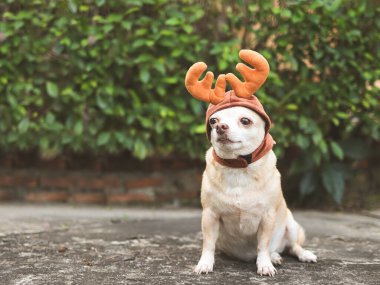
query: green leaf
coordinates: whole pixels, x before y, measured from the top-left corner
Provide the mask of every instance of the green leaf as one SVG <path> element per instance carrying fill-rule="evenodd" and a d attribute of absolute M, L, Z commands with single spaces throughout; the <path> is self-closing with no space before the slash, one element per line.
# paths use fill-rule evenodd
<path fill-rule="evenodd" d="M 290 18 L 292 15 L 291 11 L 288 9 L 281 9 L 281 16 L 284 18 Z"/>
<path fill-rule="evenodd" d="M 339 7 L 341 4 L 341 0 L 332 0 L 334 1 L 327 0 L 323 0 L 324 4 L 327 10 L 331 12 L 335 12 Z"/>
<path fill-rule="evenodd" d="M 96 5 L 99 7 L 104 5 L 106 1 L 107 0 L 96 0 Z"/>
<path fill-rule="evenodd" d="M 345 183 L 344 174 L 340 168 L 335 165 L 329 164 L 323 168 L 322 171 L 322 179 L 323 185 L 331 196 L 333 197 L 336 203 L 340 205 L 342 201 L 345 185 Z"/>
<path fill-rule="evenodd" d="M 74 0 L 67 0 L 67 3 L 69 8 L 72 13 L 76 13 L 78 9 L 77 5 Z"/>
<path fill-rule="evenodd" d="M 291 175 L 304 173 L 308 171 L 312 171 L 313 167 L 314 169 L 315 164 L 311 156 L 309 155 L 302 155 L 291 161 L 289 172 Z"/>
<path fill-rule="evenodd" d="M 325 141 L 323 140 L 321 140 L 319 144 L 319 147 L 322 153 L 323 154 L 327 154 L 328 150 L 328 147 Z"/>
<path fill-rule="evenodd" d="M 150 74 L 148 70 L 146 69 L 142 69 L 140 72 L 139 76 L 141 81 L 144 83 L 145 83 L 149 82 L 150 76 Z"/>
<path fill-rule="evenodd" d="M 339 144 L 333 141 L 331 141 L 330 144 L 331 149 L 333 153 L 338 159 L 342 160 L 344 158 L 344 154 L 343 150 L 339 145 Z"/>
<path fill-rule="evenodd" d="M 83 132 L 83 124 L 82 120 L 79 120 L 79 122 L 78 120 L 74 126 L 74 133 L 77 135 L 81 135 Z"/>
<path fill-rule="evenodd" d="M 110 133 L 108 132 L 104 132 L 102 133 L 98 136 L 97 143 L 98 146 L 102 146 L 108 143 L 110 139 Z"/>
<path fill-rule="evenodd" d="M 39 139 L 39 145 L 41 150 L 44 150 L 48 149 L 49 145 L 49 139 L 47 137 L 43 137 Z"/>
<path fill-rule="evenodd" d="M 53 114 L 50 112 L 48 112 L 46 116 L 46 123 L 50 124 L 54 124 L 55 118 L 54 114 Z"/>
<path fill-rule="evenodd" d="M 298 110 L 298 106 L 294 104 L 287 104 L 286 108 L 289 110 Z"/>
<path fill-rule="evenodd" d="M 46 86 L 47 92 L 50 97 L 56 98 L 58 95 L 58 88 L 56 84 L 52 82 L 48 81 L 46 84 Z"/>
<path fill-rule="evenodd" d="M 144 128 L 148 128 L 152 127 L 153 123 L 153 121 L 145 117 L 139 117 L 139 122 L 140 120 L 141 124 Z"/>
<path fill-rule="evenodd" d="M 310 143 L 308 138 L 304 135 L 300 133 L 298 134 L 297 134 L 296 138 L 296 142 L 298 146 L 299 146 L 303 149 L 307 149 L 309 147 Z"/>
<path fill-rule="evenodd" d="M 307 172 L 307 173 L 303 175 L 301 180 L 300 183 L 300 194 L 303 196 L 305 196 L 314 192 L 318 185 L 318 179 L 317 175 L 313 172 Z"/>
<path fill-rule="evenodd" d="M 206 132 L 206 128 L 204 124 L 198 124 L 200 125 L 193 126 L 191 129 L 191 133 L 196 134 L 205 134 Z"/>
<path fill-rule="evenodd" d="M 179 19 L 175 18 L 171 18 L 165 21 L 165 23 L 166 25 L 171 26 L 179 25 L 181 22 Z"/>
<path fill-rule="evenodd" d="M 312 155 L 311 156 L 315 165 L 317 165 L 317 166 L 321 164 L 321 153 L 317 151 L 313 150 L 315 151 L 312 151 Z"/>
<path fill-rule="evenodd" d="M 111 23 L 115 22 L 119 22 L 123 19 L 123 15 L 119 14 L 110 14 L 106 19 L 106 21 Z"/>
<path fill-rule="evenodd" d="M 129 9 L 124 13 L 127 15 L 131 14 L 140 10 L 140 8 L 138 7 L 133 7 Z"/>
<path fill-rule="evenodd" d="M 129 29 L 130 31 L 132 27 L 132 23 L 129 21 L 123 21 L 121 25 L 122 25 L 123 28 L 129 31 Z"/>
<path fill-rule="evenodd" d="M 147 155 L 147 149 L 145 145 L 141 140 L 137 140 L 134 145 L 134 150 L 133 148 L 134 153 L 138 158 L 142 159 L 146 157 Z"/>
<path fill-rule="evenodd" d="M 25 119 L 22 119 L 18 126 L 18 128 L 21 133 L 25 133 L 28 130 L 29 126 L 29 119 L 27 118 L 23 118 Z"/>

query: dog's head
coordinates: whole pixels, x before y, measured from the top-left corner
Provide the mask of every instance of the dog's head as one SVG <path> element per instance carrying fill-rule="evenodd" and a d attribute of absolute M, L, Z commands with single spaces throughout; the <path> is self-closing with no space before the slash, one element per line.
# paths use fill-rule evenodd
<path fill-rule="evenodd" d="M 237 64 L 236 68 L 242 75 L 245 81 L 240 81 L 234 74 L 230 73 L 226 75 L 220 74 L 216 81 L 214 90 L 211 88 L 214 76 L 212 72 L 207 72 L 203 80 L 198 80 L 203 72 L 207 69 L 207 65 L 203 62 L 199 62 L 190 67 L 186 75 L 185 81 L 185 85 L 190 94 L 197 99 L 210 103 L 206 113 L 207 136 L 212 144 L 217 155 L 222 158 L 227 159 L 233 159 L 243 155 L 244 159 L 243 167 L 250 163 L 259 159 L 273 147 L 273 140 L 269 133 L 271 122 L 262 105 L 254 94 L 265 81 L 269 73 L 269 65 L 266 59 L 258 53 L 250 50 L 241 50 L 239 56 L 242 60 L 255 67 L 255 70 L 241 63 Z M 230 84 L 233 90 L 225 92 L 227 82 Z M 250 160 L 244 157 L 251 154 Z"/>
<path fill-rule="evenodd" d="M 215 112 L 208 120 L 209 127 L 210 141 L 218 155 L 225 157 L 234 157 L 247 155 L 255 151 L 262 144 L 266 132 L 265 127 L 266 129 L 265 121 L 254 111 L 245 107 L 236 106 Z"/>

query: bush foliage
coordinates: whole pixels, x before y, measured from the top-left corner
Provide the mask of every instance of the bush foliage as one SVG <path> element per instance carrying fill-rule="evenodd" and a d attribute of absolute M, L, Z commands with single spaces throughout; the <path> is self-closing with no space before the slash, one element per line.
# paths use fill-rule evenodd
<path fill-rule="evenodd" d="M 370 152 L 368 145 L 380 138 L 379 90 L 375 83 L 380 76 L 378 60 L 380 56 L 380 9 L 375 1 L 279 1 L 278 5 L 265 0 L 242 1 L 100 0 L 75 1 L 5 0 L 0 3 L 1 20 L 0 27 L 0 149 L 7 151 L 38 149 L 43 152 L 53 154 L 71 152 L 116 153 L 127 150 L 139 158 L 172 153 L 185 153 L 194 157 L 202 155 L 207 145 L 204 133 L 204 115 L 206 104 L 193 99 L 185 90 L 183 82 L 187 68 L 196 61 L 204 60 L 215 74 L 234 71 L 240 48 L 249 48 L 261 52 L 270 62 L 271 73 L 264 87 L 257 93 L 274 122 L 273 135 L 277 142 L 275 150 L 281 158 L 288 149 L 297 149 L 297 157 L 289 164 L 291 174 L 300 175 L 300 192 L 306 196 L 322 185 L 332 194 L 337 202 L 341 202 L 348 166 L 353 160 L 362 158 Z"/>

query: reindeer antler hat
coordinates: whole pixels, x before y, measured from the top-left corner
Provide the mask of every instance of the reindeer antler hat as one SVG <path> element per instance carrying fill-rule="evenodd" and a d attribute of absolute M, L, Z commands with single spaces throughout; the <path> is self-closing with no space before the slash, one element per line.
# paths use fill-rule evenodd
<path fill-rule="evenodd" d="M 218 157 L 214 149 L 213 154 L 216 161 L 225 166 L 236 168 L 246 168 L 249 164 L 258 160 L 271 150 L 275 142 L 269 132 L 271 125 L 271 121 L 258 99 L 254 94 L 261 86 L 265 82 L 270 70 L 267 60 L 260 54 L 251 50 L 241 50 L 239 56 L 242 60 L 256 68 L 253 69 L 242 63 L 238 63 L 236 68 L 246 80 L 242 83 L 234 74 L 230 73 L 226 75 L 222 74 L 218 76 L 214 89 L 211 89 L 214 76 L 213 72 L 208 72 L 202 81 L 197 81 L 202 73 L 207 69 L 207 65 L 202 62 L 198 62 L 191 66 L 186 74 L 185 85 L 190 94 L 197 99 L 203 101 L 210 103 L 206 113 L 206 132 L 208 140 L 210 141 L 211 128 L 208 122 L 210 117 L 216 112 L 220 110 L 237 106 L 245 107 L 252 110 L 261 116 L 266 123 L 264 139 L 262 143 L 253 153 L 242 156 L 236 159 L 225 159 Z M 226 85 L 226 80 L 230 84 L 233 90 L 229 91 L 225 93 Z"/>

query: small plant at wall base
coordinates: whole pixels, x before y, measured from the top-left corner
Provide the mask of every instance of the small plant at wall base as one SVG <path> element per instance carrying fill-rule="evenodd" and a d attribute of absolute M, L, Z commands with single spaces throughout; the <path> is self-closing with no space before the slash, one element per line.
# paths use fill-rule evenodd
<path fill-rule="evenodd" d="M 375 1 L 220 1 L 171 1 L 167 0 L 117 1 L 19 1 L 5 0 L 0 5 L 0 149 L 4 152 L 36 149 L 48 157 L 63 153 L 91 152 L 95 154 L 119 153 L 128 150 L 140 159 L 154 155 L 186 154 L 192 157 L 201 157 L 208 146 L 204 135 L 204 114 L 207 106 L 191 98 L 184 89 L 183 82 L 186 71 L 193 61 L 204 60 L 214 73 L 232 72 L 238 59 L 238 49 L 245 48 L 257 50 L 267 58 L 272 69 L 265 86 L 257 93 L 274 122 L 272 133 L 277 142 L 275 149 L 280 159 L 290 150 L 296 149 L 297 155 L 288 163 L 289 175 L 299 177 L 300 194 L 311 195 L 323 186 L 338 204 L 342 199 L 346 181 L 351 175 L 351 162 L 373 155 L 369 147 L 380 140 L 379 86 L 374 83 L 380 78 L 380 69 L 376 59 L 380 58 L 380 9 Z"/>

